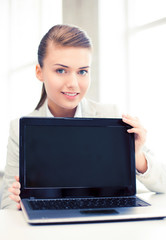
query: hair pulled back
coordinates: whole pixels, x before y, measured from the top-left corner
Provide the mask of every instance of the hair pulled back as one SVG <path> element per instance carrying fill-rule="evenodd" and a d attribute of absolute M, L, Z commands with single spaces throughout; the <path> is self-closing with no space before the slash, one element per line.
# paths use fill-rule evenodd
<path fill-rule="evenodd" d="M 91 41 L 90 39 L 84 31 L 79 28 L 75 26 L 61 24 L 63 25 L 56 25 L 51 28 L 44 36 L 41 40 L 41 41 L 38 48 L 38 62 L 41 68 L 43 67 L 43 63 L 45 56 L 46 58 L 48 44 L 51 42 L 56 46 L 63 47 L 76 47 L 87 48 L 91 49 L 92 47 Z M 47 97 L 47 95 L 44 84 L 43 82 L 41 97 L 37 106 L 35 109 L 37 110 L 42 106 L 45 101 Z"/>

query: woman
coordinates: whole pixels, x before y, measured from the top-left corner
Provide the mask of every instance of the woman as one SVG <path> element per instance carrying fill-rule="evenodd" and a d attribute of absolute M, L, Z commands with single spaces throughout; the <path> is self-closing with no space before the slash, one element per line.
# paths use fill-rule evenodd
<path fill-rule="evenodd" d="M 56 25 L 50 29 L 43 38 L 40 43 L 38 51 L 38 63 L 36 67 L 36 76 L 43 84 L 42 93 L 41 98 L 36 108 L 29 116 L 48 117 L 115 117 L 113 118 L 119 117 L 118 108 L 114 105 L 107 105 L 99 104 L 84 98 L 90 84 L 90 72 L 92 53 L 92 44 L 86 33 L 76 27 L 67 25 Z M 18 119 L 11 122 L 6 165 L 4 179 L 4 192 L 2 198 L 2 208 L 16 208 L 16 202 L 17 204 L 17 208 L 20 209 L 20 187 L 18 174 L 19 170 L 18 162 L 19 156 L 19 144 L 18 137 L 19 133 L 18 126 Z M 146 137 L 146 130 L 141 125 L 138 119 L 127 115 L 123 115 L 122 118 L 124 122 L 131 125 L 133 127 L 127 132 L 135 134 L 136 168 L 138 177 L 151 191 L 163 191 L 162 185 L 154 184 L 157 174 L 153 172 L 153 168 L 154 164 L 149 152 L 145 149 L 144 145 Z"/>

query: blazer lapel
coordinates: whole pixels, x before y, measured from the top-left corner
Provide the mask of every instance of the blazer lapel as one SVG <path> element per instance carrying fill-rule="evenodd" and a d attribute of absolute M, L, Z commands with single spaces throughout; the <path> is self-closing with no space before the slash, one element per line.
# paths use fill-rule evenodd
<path fill-rule="evenodd" d="M 82 117 L 95 117 L 97 116 L 97 112 L 95 106 L 92 105 L 94 104 L 89 104 L 91 103 L 84 98 L 81 102 Z"/>

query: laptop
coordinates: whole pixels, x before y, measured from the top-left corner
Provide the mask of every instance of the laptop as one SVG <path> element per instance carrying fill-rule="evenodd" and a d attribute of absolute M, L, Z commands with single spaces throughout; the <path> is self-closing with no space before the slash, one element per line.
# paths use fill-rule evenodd
<path fill-rule="evenodd" d="M 41 118 L 25 117 L 20 119 L 19 144 L 19 169 L 21 188 L 21 206 L 25 217 L 28 223 L 33 224 L 58 223 L 90 222 L 103 221 L 112 221 L 151 218 L 160 218 L 166 215 L 166 211 L 158 211 L 155 206 L 155 213 L 152 205 L 136 196 L 135 154 L 134 139 L 134 134 L 127 133 L 127 130 L 130 126 L 122 122 L 122 119 L 99 118 Z"/>

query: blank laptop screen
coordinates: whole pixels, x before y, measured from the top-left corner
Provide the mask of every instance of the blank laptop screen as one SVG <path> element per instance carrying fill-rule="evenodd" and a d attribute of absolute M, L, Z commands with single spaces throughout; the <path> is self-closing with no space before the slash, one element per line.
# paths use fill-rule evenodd
<path fill-rule="evenodd" d="M 126 127 L 122 126 L 73 126 L 31 125 L 27 125 L 24 130 L 24 181 L 24 185 L 28 188 L 98 188 L 116 186 L 124 187 L 130 185 L 132 180 L 131 171 L 131 162 L 130 139 Z"/>

